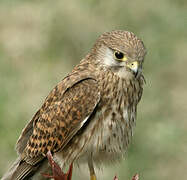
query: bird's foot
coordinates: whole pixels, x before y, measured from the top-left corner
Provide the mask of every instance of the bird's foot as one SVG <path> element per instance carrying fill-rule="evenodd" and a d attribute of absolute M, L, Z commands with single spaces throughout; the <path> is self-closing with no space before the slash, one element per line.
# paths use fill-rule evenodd
<path fill-rule="evenodd" d="M 50 151 L 48 151 L 47 156 L 49 163 L 52 169 L 53 175 L 46 174 L 42 174 L 44 177 L 49 178 L 53 178 L 55 180 L 71 180 L 72 176 L 73 164 L 71 164 L 69 168 L 67 173 L 63 173 L 63 172 L 59 166 L 53 159 L 52 155 Z"/>
<path fill-rule="evenodd" d="M 96 176 L 97 175 L 93 174 L 90 176 L 90 180 L 96 180 Z"/>

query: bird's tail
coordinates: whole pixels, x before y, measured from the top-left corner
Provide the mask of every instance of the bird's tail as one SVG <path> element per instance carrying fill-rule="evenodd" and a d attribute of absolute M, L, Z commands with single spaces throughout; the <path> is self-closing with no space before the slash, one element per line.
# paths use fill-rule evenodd
<path fill-rule="evenodd" d="M 43 159 L 36 164 L 34 165 L 29 164 L 21 159 L 22 158 L 18 157 L 11 167 L 8 170 L 4 175 L 1 180 L 16 180 L 33 179 L 45 179 L 45 178 L 42 174 L 42 173 L 49 174 L 51 173 L 51 169 L 46 158 L 44 159 Z"/>
<path fill-rule="evenodd" d="M 1 180 L 12 180 L 12 177 L 18 167 L 20 163 L 21 159 L 19 156 L 16 160 L 4 175 Z"/>

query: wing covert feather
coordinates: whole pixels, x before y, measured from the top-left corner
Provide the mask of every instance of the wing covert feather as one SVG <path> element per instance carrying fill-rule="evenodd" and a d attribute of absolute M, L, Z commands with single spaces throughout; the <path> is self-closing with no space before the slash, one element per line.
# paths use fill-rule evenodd
<path fill-rule="evenodd" d="M 45 100 L 49 99 L 51 101 L 46 101 L 40 110 L 39 118 L 34 122 L 33 132 L 30 138 L 24 151 L 25 160 L 28 162 L 33 158 L 41 155 L 45 156 L 48 151 L 56 152 L 66 145 L 69 141 L 83 125 L 86 119 L 90 116 L 100 99 L 100 95 L 98 85 L 96 80 L 91 78 L 87 78 L 80 81 L 76 83 L 71 87 L 66 90 L 62 95 L 58 92 L 58 88 L 56 88 L 56 95 L 52 94 L 53 97 L 47 96 L 49 97 Z"/>
<path fill-rule="evenodd" d="M 23 130 L 16 144 L 16 149 L 18 154 L 22 156 L 23 152 L 27 145 L 29 139 L 33 132 L 33 124 L 39 119 L 40 115 L 44 110 L 49 109 L 51 108 L 52 104 L 53 103 L 57 101 L 58 101 L 58 97 L 61 100 L 64 93 L 75 84 L 81 81 L 89 78 L 94 79 L 95 79 L 94 71 L 91 70 L 95 68 L 89 68 L 89 63 L 82 63 L 74 68 L 74 70 L 69 74 L 60 82 L 58 84 L 49 94 L 45 100 L 45 101 L 41 109 L 39 109 L 32 119 L 31 119 Z"/>

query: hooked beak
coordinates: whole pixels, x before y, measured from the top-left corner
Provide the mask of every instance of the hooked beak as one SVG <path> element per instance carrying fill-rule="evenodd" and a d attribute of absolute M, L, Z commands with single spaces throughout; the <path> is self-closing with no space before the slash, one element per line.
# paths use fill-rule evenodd
<path fill-rule="evenodd" d="M 139 62 L 137 61 L 132 61 L 134 62 L 129 62 L 125 65 L 130 69 L 132 69 L 130 70 L 134 73 L 135 77 L 138 75 L 141 70 L 140 71 Z"/>

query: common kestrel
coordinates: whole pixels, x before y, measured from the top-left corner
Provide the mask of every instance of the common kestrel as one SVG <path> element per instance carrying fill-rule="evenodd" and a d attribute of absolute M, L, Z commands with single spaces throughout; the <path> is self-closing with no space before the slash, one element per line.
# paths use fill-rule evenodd
<path fill-rule="evenodd" d="M 144 77 L 142 73 L 142 68 L 146 51 L 143 42 L 132 33 L 127 31 L 117 30 L 105 33 L 100 36 L 91 50 L 83 60 L 49 93 L 42 106 L 23 130 L 17 142 L 16 149 L 18 153 L 18 158 L 12 166 L 4 176 L 2 180 L 9 179 L 17 180 L 28 179 L 43 179 L 42 173 L 48 173 L 49 167 L 46 155 L 48 151 L 51 151 L 55 160 L 62 168 L 73 163 L 78 164 L 87 163 L 90 171 L 90 176 L 92 180 L 96 179 L 94 168 L 95 164 L 99 165 L 112 163 L 121 159 L 128 146 L 132 136 L 136 118 L 137 106 L 142 96 L 144 81 Z"/>

